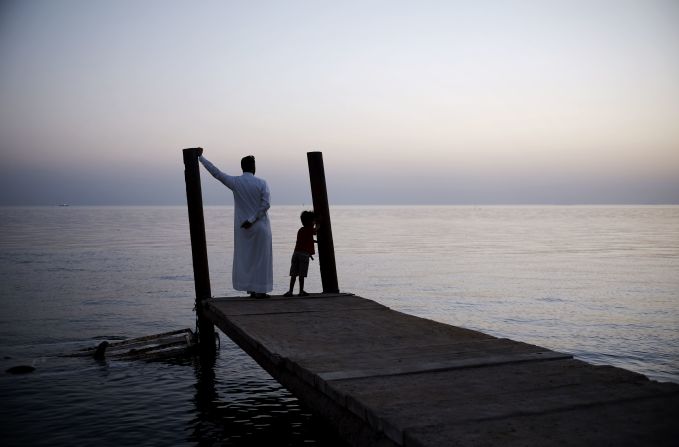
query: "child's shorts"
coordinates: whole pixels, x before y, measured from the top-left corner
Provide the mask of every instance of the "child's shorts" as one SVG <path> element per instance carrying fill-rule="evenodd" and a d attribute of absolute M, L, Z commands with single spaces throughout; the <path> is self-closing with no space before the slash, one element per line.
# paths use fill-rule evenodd
<path fill-rule="evenodd" d="M 307 277 L 310 256 L 307 252 L 295 251 L 292 256 L 291 263 L 290 274 L 291 278 L 293 276 Z"/>

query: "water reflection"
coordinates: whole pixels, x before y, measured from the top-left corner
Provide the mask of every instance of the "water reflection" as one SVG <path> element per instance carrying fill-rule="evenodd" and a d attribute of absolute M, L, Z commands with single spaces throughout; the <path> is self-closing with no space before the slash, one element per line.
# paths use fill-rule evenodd
<path fill-rule="evenodd" d="M 195 417 L 188 422 L 187 432 L 190 433 L 186 440 L 199 445 L 211 445 L 215 444 L 241 446 L 266 445 L 294 446 L 301 445 L 320 445 L 334 447 L 343 447 L 347 445 L 339 437 L 331 426 L 308 410 L 293 396 L 270 378 L 271 383 L 250 383 L 250 386 L 258 387 L 260 392 L 252 392 L 246 382 L 242 388 L 232 386 L 228 377 L 223 380 L 220 376 L 227 372 L 218 366 L 222 359 L 219 350 L 215 356 L 204 355 L 196 357 L 191 361 L 195 378 L 193 403 L 195 407 Z M 257 365 L 249 365 L 255 367 L 265 374 Z"/>
<path fill-rule="evenodd" d="M 188 440 L 198 442 L 201 446 L 208 440 L 216 440 L 225 438 L 220 422 L 217 416 L 217 407 L 218 397 L 215 385 L 215 364 L 216 356 L 205 355 L 194 358 L 193 362 L 194 374 L 196 379 L 195 388 L 195 395 L 193 401 L 196 409 L 195 414 L 195 419 L 190 421 L 186 431 L 190 433 Z"/>

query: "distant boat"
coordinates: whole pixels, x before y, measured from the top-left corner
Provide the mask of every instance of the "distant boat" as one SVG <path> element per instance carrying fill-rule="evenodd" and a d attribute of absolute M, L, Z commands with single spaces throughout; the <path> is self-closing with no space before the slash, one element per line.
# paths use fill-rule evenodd
<path fill-rule="evenodd" d="M 62 203 L 57 205 L 60 207 L 67 207 L 70 205 L 66 203 Z"/>

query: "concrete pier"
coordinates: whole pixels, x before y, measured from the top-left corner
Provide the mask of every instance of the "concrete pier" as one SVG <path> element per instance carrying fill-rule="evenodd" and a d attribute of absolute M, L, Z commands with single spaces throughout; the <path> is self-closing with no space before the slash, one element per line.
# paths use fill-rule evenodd
<path fill-rule="evenodd" d="M 641 375 L 610 366 L 593 366 L 564 354 L 536 346 L 444 324 L 394 311 L 376 302 L 349 294 L 323 294 L 300 298 L 215 298 L 206 301 L 205 315 L 275 378 L 315 412 L 329 421 L 351 445 L 362 446 L 652 446 L 679 446 L 679 385 L 652 381 Z"/>

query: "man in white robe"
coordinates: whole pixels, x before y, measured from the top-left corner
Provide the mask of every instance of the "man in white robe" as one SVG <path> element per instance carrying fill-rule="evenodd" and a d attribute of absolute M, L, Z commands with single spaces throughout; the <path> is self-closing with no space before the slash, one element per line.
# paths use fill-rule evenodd
<path fill-rule="evenodd" d="M 243 174 L 239 176 L 232 176 L 224 173 L 202 156 L 201 149 L 199 159 L 208 172 L 233 192 L 234 200 L 234 249 L 232 271 L 233 288 L 242 291 L 246 291 L 255 297 L 268 297 L 267 292 L 273 291 L 272 244 L 272 234 L 267 212 L 270 206 L 270 193 L 266 181 L 255 176 L 255 160 L 253 156 L 244 157 L 241 161 Z"/>

